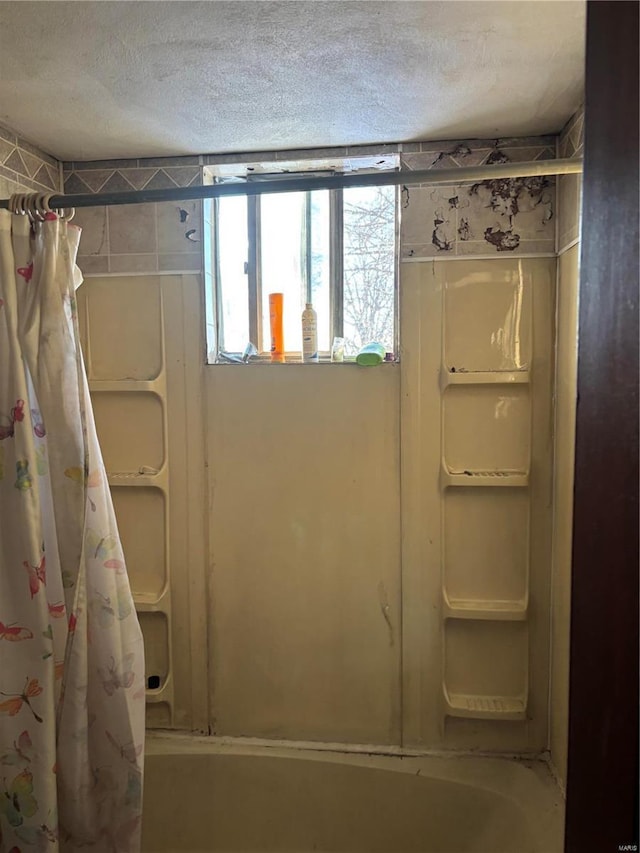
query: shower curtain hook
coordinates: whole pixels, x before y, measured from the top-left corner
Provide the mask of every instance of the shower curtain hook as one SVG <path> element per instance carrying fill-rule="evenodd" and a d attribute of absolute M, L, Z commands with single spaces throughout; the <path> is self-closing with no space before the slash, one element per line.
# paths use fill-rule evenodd
<path fill-rule="evenodd" d="M 50 201 L 53 196 L 53 193 L 44 193 L 39 196 L 39 210 L 41 214 L 43 220 L 45 220 L 48 214 L 52 213 L 57 215 L 55 211 L 51 209 L 50 205 Z"/>
<path fill-rule="evenodd" d="M 70 221 L 75 214 L 75 208 L 65 208 L 53 209 L 50 205 L 51 200 L 56 193 L 46 192 L 48 193 L 16 194 L 10 198 L 9 203 L 10 207 L 14 212 L 28 215 L 32 222 L 39 221 L 45 221 L 53 216 L 62 220 Z"/>
<path fill-rule="evenodd" d="M 9 200 L 9 210 L 16 215 L 26 215 L 27 211 L 25 207 L 26 199 L 26 194 L 22 193 L 13 193 Z"/>
<path fill-rule="evenodd" d="M 55 213 L 62 220 L 69 222 L 72 220 L 75 215 L 75 208 L 61 208 L 54 210 L 50 207 L 50 201 L 54 194 L 50 193 L 43 196 L 43 202 L 42 206 L 44 209 L 45 213 Z"/>
<path fill-rule="evenodd" d="M 43 220 L 43 216 L 40 204 L 41 198 L 41 194 L 34 193 L 26 197 L 26 206 L 27 212 L 32 223 Z"/>

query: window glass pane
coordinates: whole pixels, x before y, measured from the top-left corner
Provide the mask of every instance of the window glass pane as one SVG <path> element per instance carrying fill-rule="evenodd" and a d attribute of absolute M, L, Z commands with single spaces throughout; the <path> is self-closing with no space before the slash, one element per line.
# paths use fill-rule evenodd
<path fill-rule="evenodd" d="M 216 309 L 215 298 L 215 284 L 214 275 L 216 259 L 214 253 L 214 199 L 203 199 L 203 243 L 205 286 L 205 307 L 207 354 L 208 361 L 214 362 L 216 357 L 217 342 L 216 319 L 215 315 Z"/>
<path fill-rule="evenodd" d="M 304 274 L 305 193 L 263 194 L 260 201 L 263 322 L 263 335 L 262 350 L 268 352 L 270 348 L 270 331 L 268 293 L 281 291 L 284 295 L 284 347 L 287 352 L 300 352 L 302 344 L 301 317 L 305 299 L 303 286 Z"/>
<path fill-rule="evenodd" d="M 354 356 L 362 345 L 375 341 L 384 345 L 388 351 L 393 351 L 395 294 L 394 288 L 395 250 L 395 187 L 390 187 L 346 188 L 343 193 L 344 205 L 344 322 L 345 354 Z"/>
<path fill-rule="evenodd" d="M 311 288 L 312 302 L 318 317 L 318 351 L 330 351 L 329 331 L 330 327 L 330 248 L 329 215 L 329 190 L 325 191 L 315 191 L 311 193 Z"/>
<path fill-rule="evenodd" d="M 234 352 L 242 352 L 249 341 L 248 286 L 248 277 L 244 270 L 248 257 L 247 196 L 221 197 L 218 202 L 219 217 L 218 221 L 219 247 L 218 245 L 221 308 L 219 315 L 221 324 L 220 347 L 223 351 Z"/>

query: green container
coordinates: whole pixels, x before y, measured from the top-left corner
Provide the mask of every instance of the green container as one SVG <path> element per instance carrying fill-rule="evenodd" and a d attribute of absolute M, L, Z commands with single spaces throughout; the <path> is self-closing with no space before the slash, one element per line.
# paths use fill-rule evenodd
<path fill-rule="evenodd" d="M 378 365 L 384 361 L 386 352 L 385 348 L 381 343 L 373 342 L 362 347 L 356 356 L 356 362 L 361 365 L 368 366 Z"/>

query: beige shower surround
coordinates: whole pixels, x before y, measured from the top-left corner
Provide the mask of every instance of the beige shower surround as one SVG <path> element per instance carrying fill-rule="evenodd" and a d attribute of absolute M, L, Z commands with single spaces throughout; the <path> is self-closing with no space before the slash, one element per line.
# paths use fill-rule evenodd
<path fill-rule="evenodd" d="M 90 357 L 99 367 L 94 386 L 97 414 L 147 636 L 150 675 L 159 675 L 161 687 L 150 690 L 148 725 L 272 738 L 540 752 L 547 747 L 551 506 L 551 390 L 555 303 L 555 258 L 514 257 L 503 252 L 481 259 L 412 260 L 401 265 L 402 361 L 370 372 L 351 365 L 286 366 L 205 367 L 200 278 L 193 274 L 90 277 L 80 291 L 81 316 L 93 342 Z M 424 142 L 414 147 L 417 158 L 443 159 Z M 127 240 L 148 240 L 143 228 L 133 228 Z M 157 258 L 167 243 L 156 239 Z M 88 248 L 97 233 L 87 229 Z M 117 349 L 110 336 L 118 328 Z"/>
<path fill-rule="evenodd" d="M 211 723 L 216 733 L 337 742 L 467 747 L 538 752 L 546 747 L 550 506 L 550 397 L 554 259 L 502 259 L 404 264 L 402 362 L 368 370 L 353 365 L 204 367 L 199 282 L 195 275 L 89 278 L 78 292 L 89 374 L 96 403 L 96 417 L 147 641 L 148 675 L 159 675 L 160 686 L 149 691 L 148 721 L 152 726 L 206 729 L 206 670 L 210 665 Z M 210 543 L 209 605 L 203 597 L 205 522 Z M 203 626 L 209 621 L 208 663 Z"/>

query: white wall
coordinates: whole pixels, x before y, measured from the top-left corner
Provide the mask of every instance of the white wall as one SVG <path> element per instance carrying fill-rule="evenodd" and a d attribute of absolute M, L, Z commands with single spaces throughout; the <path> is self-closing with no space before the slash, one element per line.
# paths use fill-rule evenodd
<path fill-rule="evenodd" d="M 388 744 L 400 742 L 400 567 L 399 366 L 388 363 L 377 368 L 327 364 L 310 366 L 292 365 L 212 366 L 206 370 L 208 456 L 209 464 L 211 654 L 214 730 L 220 734 Z"/>

